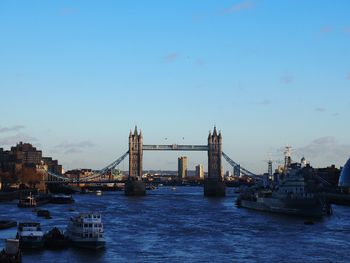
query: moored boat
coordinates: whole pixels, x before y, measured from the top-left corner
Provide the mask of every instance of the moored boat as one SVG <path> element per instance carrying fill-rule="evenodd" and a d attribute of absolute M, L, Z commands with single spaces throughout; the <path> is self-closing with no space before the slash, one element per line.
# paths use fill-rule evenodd
<path fill-rule="evenodd" d="M 0 202 L 5 201 L 11 201 L 17 198 L 18 198 L 19 193 L 16 191 L 0 191 Z"/>
<path fill-rule="evenodd" d="M 50 199 L 50 202 L 56 204 L 69 204 L 74 202 L 74 200 L 72 196 L 73 195 L 57 194 L 56 195 L 52 195 Z"/>
<path fill-rule="evenodd" d="M 46 247 L 50 249 L 60 249 L 67 248 L 69 245 L 69 241 L 67 237 L 56 227 L 53 228 L 53 229 L 48 232 L 44 235 L 45 244 L 45 248 Z"/>
<path fill-rule="evenodd" d="M 6 239 L 5 244 L 5 249 L 3 249 L 0 253 L 0 262 L 3 263 L 20 263 L 22 258 L 22 256 L 21 252 L 19 248 L 19 240 L 17 239 Z"/>
<path fill-rule="evenodd" d="M 23 198 L 20 198 L 18 205 L 18 207 L 24 208 L 33 207 L 39 206 L 48 203 L 50 200 L 50 196 L 45 194 L 33 195 L 30 192 L 30 195 Z"/>
<path fill-rule="evenodd" d="M 8 220 L 1 220 L 0 223 L 0 229 L 5 229 L 17 226 L 17 222 L 16 221 Z"/>
<path fill-rule="evenodd" d="M 25 208 L 32 207 L 36 207 L 37 204 L 35 199 L 34 196 L 30 195 L 20 199 L 18 205 L 18 207 Z"/>
<path fill-rule="evenodd" d="M 19 223 L 17 236 L 19 240 L 19 246 L 22 248 L 42 248 L 44 245 L 44 237 L 43 239 L 44 234 L 42 230 L 41 229 L 40 223 L 32 222 L 22 222 L 24 223 Z"/>
<path fill-rule="evenodd" d="M 37 216 L 41 217 L 50 218 L 51 218 L 51 216 L 49 210 L 38 210 L 37 212 Z"/>
<path fill-rule="evenodd" d="M 102 221 L 101 214 L 97 213 L 82 213 L 77 216 L 71 218 L 67 228 L 66 235 L 71 241 L 73 245 L 84 248 L 97 249 L 104 248 L 105 244 L 104 232 L 103 227 Z"/>

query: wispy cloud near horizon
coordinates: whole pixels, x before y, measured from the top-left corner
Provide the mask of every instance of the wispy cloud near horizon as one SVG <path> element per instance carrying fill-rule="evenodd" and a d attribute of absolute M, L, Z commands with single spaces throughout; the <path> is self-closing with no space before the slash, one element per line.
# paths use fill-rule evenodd
<path fill-rule="evenodd" d="M 266 99 L 259 101 L 255 103 L 255 104 L 264 106 L 271 105 L 271 101 L 267 99 Z"/>
<path fill-rule="evenodd" d="M 304 156 L 308 159 L 325 162 L 323 161 L 331 162 L 340 161 L 340 162 L 349 158 L 350 150 L 350 144 L 345 144 L 339 143 L 335 137 L 331 136 L 326 136 L 317 138 L 312 141 L 307 145 L 296 149 L 297 153 Z"/>
<path fill-rule="evenodd" d="M 11 132 L 18 132 L 18 131 L 23 129 L 26 127 L 22 125 L 12 125 L 14 126 L 6 127 L 1 127 L 0 125 L 0 133 Z"/>
<path fill-rule="evenodd" d="M 54 147 L 56 151 L 61 151 L 61 150 L 68 154 L 71 153 L 78 153 L 82 152 L 82 149 L 90 148 L 94 146 L 95 146 L 91 141 L 85 140 L 87 141 L 82 141 L 77 143 L 73 143 L 65 142 L 59 144 L 55 146 Z"/>
<path fill-rule="evenodd" d="M 326 108 L 322 107 L 318 107 L 314 109 L 316 110 L 314 111 L 321 112 L 326 112 Z"/>
<path fill-rule="evenodd" d="M 11 146 L 16 144 L 21 141 L 29 143 L 38 142 L 38 139 L 34 137 L 33 137 L 26 134 L 20 133 L 12 136 L 8 136 L 0 138 L 0 145 Z"/>

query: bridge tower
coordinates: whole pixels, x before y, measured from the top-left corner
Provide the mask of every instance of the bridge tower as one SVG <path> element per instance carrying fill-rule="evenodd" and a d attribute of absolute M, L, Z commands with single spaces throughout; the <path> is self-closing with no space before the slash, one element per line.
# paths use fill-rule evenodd
<path fill-rule="evenodd" d="M 143 145 L 143 141 L 142 132 L 138 133 L 136 125 L 133 134 L 130 130 L 129 139 L 129 174 L 128 179 L 125 184 L 125 195 L 130 196 L 138 196 L 145 195 L 145 186 L 142 180 L 142 168 L 143 148 L 142 150 Z"/>
<path fill-rule="evenodd" d="M 208 142 L 208 177 L 204 183 L 204 196 L 211 196 L 218 197 L 225 196 L 225 183 L 223 179 L 222 166 L 222 137 L 221 132 L 217 133 L 216 127 L 215 127 L 212 135 L 209 131 Z"/>

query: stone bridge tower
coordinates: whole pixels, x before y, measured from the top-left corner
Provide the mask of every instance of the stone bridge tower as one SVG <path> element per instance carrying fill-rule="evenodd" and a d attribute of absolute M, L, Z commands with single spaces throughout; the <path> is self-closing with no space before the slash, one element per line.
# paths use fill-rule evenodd
<path fill-rule="evenodd" d="M 125 195 L 133 196 L 138 195 L 145 195 L 145 186 L 142 180 L 142 170 L 143 148 L 142 150 L 143 144 L 143 139 L 141 131 L 138 135 L 137 127 L 136 126 L 133 134 L 130 130 L 129 139 L 129 174 L 128 179 L 125 184 Z"/>
<path fill-rule="evenodd" d="M 225 196 L 225 184 L 223 179 L 222 164 L 222 137 L 221 132 L 217 133 L 216 127 L 214 127 L 213 135 L 209 131 L 208 142 L 208 177 L 205 181 L 204 186 L 204 196 Z"/>
<path fill-rule="evenodd" d="M 141 180 L 142 172 L 142 162 L 143 152 L 142 148 L 143 144 L 143 139 L 141 131 L 138 135 L 137 127 L 135 126 L 134 134 L 130 130 L 129 139 L 129 179 L 134 180 Z"/>

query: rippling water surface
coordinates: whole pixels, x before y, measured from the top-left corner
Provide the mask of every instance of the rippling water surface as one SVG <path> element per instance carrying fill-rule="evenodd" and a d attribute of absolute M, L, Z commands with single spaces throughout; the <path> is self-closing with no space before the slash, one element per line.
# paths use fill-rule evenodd
<path fill-rule="evenodd" d="M 23 255 L 23 262 L 175 262 L 350 262 L 350 207 L 333 206 L 334 214 L 316 222 L 312 225 L 304 225 L 303 219 L 253 211 L 241 208 L 236 208 L 234 204 L 235 196 L 233 189 L 227 188 L 228 197 L 220 199 L 203 198 L 203 189 L 199 187 L 177 187 L 175 191 L 167 187 L 162 187 L 154 191 L 149 191 L 146 197 L 125 197 L 122 192 L 104 192 L 102 196 L 89 195 L 74 195 L 75 203 L 71 205 L 44 205 L 41 209 L 49 209 L 52 215 L 53 219 L 43 219 L 36 216 L 32 209 L 17 208 L 16 202 L 0 203 L 1 213 L 1 219 L 13 219 L 20 222 L 28 220 L 41 222 L 43 229 L 48 230 L 55 226 L 64 230 L 70 217 L 80 212 L 97 211 L 102 213 L 107 243 L 106 249 L 97 252 L 73 248 L 59 251 L 44 250 L 40 251 L 25 251 Z M 0 230 L 1 246 L 5 245 L 3 239 L 14 237 L 17 229 Z M 74 208 L 73 213 L 68 210 Z"/>

